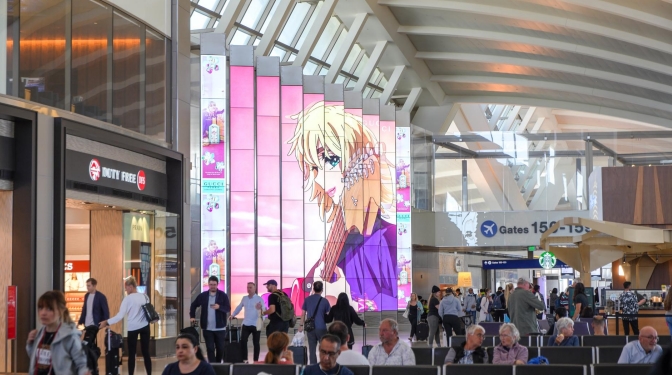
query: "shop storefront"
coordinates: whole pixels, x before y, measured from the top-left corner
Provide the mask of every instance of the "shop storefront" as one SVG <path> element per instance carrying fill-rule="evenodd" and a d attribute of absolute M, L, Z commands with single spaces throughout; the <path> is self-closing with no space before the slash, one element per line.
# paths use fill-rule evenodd
<path fill-rule="evenodd" d="M 178 266 L 182 255 L 180 238 L 182 209 L 181 155 L 125 136 L 90 128 L 83 124 L 57 119 L 56 164 L 55 229 L 54 264 L 59 264 L 54 277 L 57 287 L 65 291 L 67 303 L 73 319 L 79 319 L 86 291 L 86 280 L 91 277 L 97 280 L 98 290 L 107 296 L 111 316 L 116 314 L 124 297 L 123 279 L 133 275 L 138 283 L 138 291 L 147 295 L 161 317 L 160 322 L 151 326 L 151 355 L 159 358 L 174 353 L 173 340 L 177 334 L 182 302 L 178 298 L 181 282 Z M 111 328 L 126 335 L 122 322 Z"/>

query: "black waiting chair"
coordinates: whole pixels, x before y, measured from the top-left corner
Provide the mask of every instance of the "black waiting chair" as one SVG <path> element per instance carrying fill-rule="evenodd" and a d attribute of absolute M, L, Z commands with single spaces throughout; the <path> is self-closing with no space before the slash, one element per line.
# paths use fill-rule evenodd
<path fill-rule="evenodd" d="M 513 375 L 513 371 L 514 367 L 510 365 L 502 365 L 480 364 L 475 364 L 465 365 L 455 364 L 453 365 L 446 365 L 445 364 L 443 374 L 460 375 Z"/>
<path fill-rule="evenodd" d="M 602 364 L 617 364 L 624 347 L 623 345 L 619 346 L 601 346 L 595 348 L 596 352 L 597 363 Z"/>
<path fill-rule="evenodd" d="M 371 375 L 408 375 L 410 371 L 414 375 L 441 375 L 441 367 L 435 366 L 416 365 L 414 366 L 373 366 Z"/>
<path fill-rule="evenodd" d="M 582 336 L 582 346 L 592 347 L 613 346 L 625 346 L 627 343 L 625 336 Z"/>
<path fill-rule="evenodd" d="M 446 347 L 437 347 L 433 349 L 433 365 L 436 366 L 443 366 L 445 358 L 447 355 L 450 348 Z"/>
<path fill-rule="evenodd" d="M 550 364 L 570 364 L 589 365 L 595 363 L 594 349 L 591 347 L 541 347 L 539 351 L 541 356 L 545 357 L 549 360 Z"/>
<path fill-rule="evenodd" d="M 488 347 L 487 346 L 486 351 L 488 355 L 488 363 L 491 364 L 492 364 L 493 359 L 494 355 L 494 347 Z"/>
<path fill-rule="evenodd" d="M 231 365 L 229 364 L 211 364 L 213 368 L 216 375 L 230 375 L 231 373 Z"/>
<path fill-rule="evenodd" d="M 503 323 L 499 322 L 482 322 L 478 324 L 481 325 L 485 330 L 485 335 L 494 336 L 500 335 L 499 334 L 499 329 Z"/>
<path fill-rule="evenodd" d="M 515 366 L 515 375 L 537 375 L 542 372 L 545 375 L 586 375 L 586 366 L 578 365 L 553 365 L 551 361 L 551 365 L 543 366 L 526 365 L 520 366 Z"/>
<path fill-rule="evenodd" d="M 610 375 L 622 373 L 625 374 L 648 374 L 654 364 L 597 364 L 591 366 L 589 375 Z"/>
<path fill-rule="evenodd" d="M 527 347 L 528 351 L 528 360 L 534 358 L 538 357 L 540 354 L 539 355 L 540 348 L 535 346 L 529 346 L 531 347 Z"/>
<path fill-rule="evenodd" d="M 345 366 L 349 369 L 355 374 L 353 375 L 370 375 L 371 371 L 371 366 L 358 365 L 356 366 Z"/>
<path fill-rule="evenodd" d="M 581 320 L 582 321 L 575 322 L 574 325 L 574 335 L 579 336 L 587 336 L 591 334 L 589 328 L 589 324 Z"/>
<path fill-rule="evenodd" d="M 451 336 L 450 338 L 449 336 L 449 341 L 448 346 L 451 347 L 457 347 L 459 346 L 466 341 L 466 336 Z"/>
<path fill-rule="evenodd" d="M 300 366 L 292 365 L 284 365 L 280 364 L 276 365 L 270 364 L 237 364 L 232 366 L 232 375 L 257 375 L 261 372 L 276 375 L 299 375 Z"/>
<path fill-rule="evenodd" d="M 412 347 L 412 350 L 415 356 L 417 366 L 418 365 L 433 365 L 433 349 L 428 347 Z"/>

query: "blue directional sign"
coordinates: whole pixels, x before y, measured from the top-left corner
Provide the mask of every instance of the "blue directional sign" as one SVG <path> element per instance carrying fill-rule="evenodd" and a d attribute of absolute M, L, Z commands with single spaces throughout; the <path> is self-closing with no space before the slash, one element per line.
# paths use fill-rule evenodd
<path fill-rule="evenodd" d="M 541 269 L 538 259 L 514 259 L 510 260 L 483 260 L 482 265 L 483 269 Z M 561 261 L 557 259 L 555 266 L 552 268 L 571 268 Z"/>

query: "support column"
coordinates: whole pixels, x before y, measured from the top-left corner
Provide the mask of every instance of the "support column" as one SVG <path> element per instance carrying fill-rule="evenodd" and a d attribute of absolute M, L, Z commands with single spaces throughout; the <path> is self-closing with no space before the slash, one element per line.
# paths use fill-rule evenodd
<path fill-rule="evenodd" d="M 467 160 L 462 160 L 462 211 L 469 211 L 468 206 L 468 189 L 467 164 L 468 166 Z"/>
<path fill-rule="evenodd" d="M 583 193 L 584 199 L 584 207 L 588 208 L 587 207 L 588 198 L 587 195 L 590 190 L 589 181 L 590 174 L 592 173 L 593 167 L 593 145 L 589 138 L 585 143 L 585 156 L 586 162 L 585 160 L 586 169 L 584 181 L 584 195 Z"/>

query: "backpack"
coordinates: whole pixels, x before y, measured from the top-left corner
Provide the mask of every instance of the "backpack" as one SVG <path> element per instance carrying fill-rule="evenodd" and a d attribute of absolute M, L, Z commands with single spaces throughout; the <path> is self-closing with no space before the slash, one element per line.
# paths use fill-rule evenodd
<path fill-rule="evenodd" d="M 492 305 L 494 310 L 499 310 L 503 309 L 502 301 L 501 300 L 503 295 L 495 295 L 495 297 L 493 299 L 493 305 Z"/>
<path fill-rule="evenodd" d="M 476 307 L 476 311 L 481 311 L 481 302 L 483 297 L 478 297 L 477 300 Z"/>
<path fill-rule="evenodd" d="M 560 307 L 561 307 L 560 301 L 561 299 L 561 297 L 557 297 L 555 301 L 554 306 L 556 309 Z"/>
<path fill-rule="evenodd" d="M 546 357 L 540 356 L 533 358 L 528 361 L 528 364 L 533 365 L 548 365 L 550 364 L 549 360 Z"/>
<path fill-rule="evenodd" d="M 289 327 L 292 328 L 296 325 L 296 317 L 294 307 L 290 299 L 285 293 L 281 292 L 276 292 L 274 293 L 278 298 L 278 302 L 280 306 L 280 312 L 275 312 L 281 319 L 281 320 L 289 322 Z"/>

